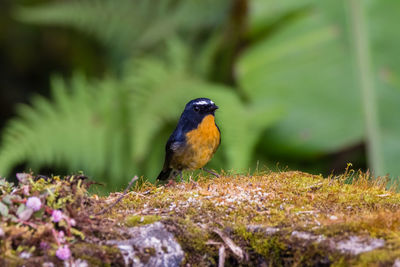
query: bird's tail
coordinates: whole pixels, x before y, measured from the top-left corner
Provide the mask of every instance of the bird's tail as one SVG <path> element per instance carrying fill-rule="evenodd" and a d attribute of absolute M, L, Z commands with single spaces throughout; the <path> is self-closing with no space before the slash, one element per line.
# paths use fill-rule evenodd
<path fill-rule="evenodd" d="M 157 180 L 166 180 L 170 177 L 172 170 L 172 168 L 165 168 L 167 169 L 163 169 L 160 173 L 157 178 Z"/>

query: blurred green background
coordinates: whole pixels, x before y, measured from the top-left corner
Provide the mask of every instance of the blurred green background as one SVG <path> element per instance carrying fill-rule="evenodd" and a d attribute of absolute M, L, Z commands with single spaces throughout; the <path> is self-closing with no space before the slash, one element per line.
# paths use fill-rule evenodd
<path fill-rule="evenodd" d="M 19 0 L 3 0 L 0 5 L 0 175 L 12 178 L 15 172 L 31 169 L 42 174 L 66 174 L 81 171 L 95 179 L 106 183 L 108 190 L 121 189 L 135 173 L 153 182 L 163 163 L 165 142 L 173 130 L 186 102 L 197 97 L 209 97 L 220 106 L 216 118 L 222 132 L 222 145 L 209 166 L 217 170 L 244 172 L 266 169 L 297 169 L 318 174 L 341 173 L 351 161 L 354 169 L 371 170 L 377 175 L 388 175 L 395 180 L 400 176 L 400 64 L 399 56 L 400 38 L 398 31 L 400 4 L 399 0 L 284 0 Z"/>

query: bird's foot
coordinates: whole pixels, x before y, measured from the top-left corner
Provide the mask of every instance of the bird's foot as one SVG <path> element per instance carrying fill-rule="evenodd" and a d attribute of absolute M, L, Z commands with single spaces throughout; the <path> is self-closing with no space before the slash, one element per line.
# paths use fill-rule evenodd
<path fill-rule="evenodd" d="M 176 182 L 172 179 L 171 178 L 165 186 L 166 187 L 172 187 L 176 186 Z"/>

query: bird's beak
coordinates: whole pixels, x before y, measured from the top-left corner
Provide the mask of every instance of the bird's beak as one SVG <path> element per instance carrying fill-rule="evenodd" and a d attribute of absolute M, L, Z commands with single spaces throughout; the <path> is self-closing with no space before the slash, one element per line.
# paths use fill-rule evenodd
<path fill-rule="evenodd" d="M 214 111 L 218 109 L 219 107 L 217 105 L 213 105 L 211 108 L 212 111 Z"/>

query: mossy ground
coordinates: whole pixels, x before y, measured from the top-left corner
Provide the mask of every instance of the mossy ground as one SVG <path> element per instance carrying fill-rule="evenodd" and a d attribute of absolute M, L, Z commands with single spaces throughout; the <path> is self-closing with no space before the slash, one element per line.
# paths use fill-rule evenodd
<path fill-rule="evenodd" d="M 123 238 L 123 227 L 133 227 L 161 221 L 169 231 L 173 232 L 185 252 L 185 264 L 192 266 L 204 266 L 217 265 L 219 260 L 219 247 L 226 246 L 226 265 L 303 266 L 351 266 L 391 266 L 400 256 L 400 194 L 386 188 L 386 181 L 382 179 L 371 180 L 367 174 L 348 172 L 341 176 L 325 178 L 300 172 L 279 172 L 277 173 L 261 173 L 250 175 L 223 175 L 219 178 L 200 177 L 197 181 L 184 182 L 169 187 L 144 183 L 138 185 L 108 212 L 102 215 L 94 215 L 104 207 L 114 202 L 120 194 L 114 193 L 107 197 L 99 197 L 95 195 L 81 194 L 78 211 L 70 210 L 66 211 L 71 218 L 75 218 L 74 212 L 80 216 L 76 228 L 83 233 L 85 237 L 76 236 L 71 246 L 73 257 L 83 259 L 96 266 L 96 258 L 110 264 L 119 264 L 123 262 L 117 249 L 110 246 L 92 245 L 108 239 Z M 384 245 L 371 251 L 354 255 L 335 249 L 335 243 L 352 236 L 373 238 L 385 241 Z M 18 252 L 25 243 L 17 239 L 7 243 L 1 242 L 1 256 L 6 256 L 17 265 L 21 263 Z M 10 233 L 19 227 L 30 228 L 16 224 L 8 225 L 0 225 L 6 233 Z M 225 238 L 229 239 L 242 250 L 243 256 L 233 252 Z M 37 257 L 46 257 L 37 262 L 50 261 L 58 261 L 53 254 L 45 256 L 33 253 Z"/>
<path fill-rule="evenodd" d="M 278 173 L 263 173 L 251 175 L 223 176 L 219 178 L 201 178 L 197 181 L 181 183 L 171 187 L 162 187 L 149 184 L 145 184 L 128 194 L 119 205 L 114 208 L 108 216 L 117 220 L 124 220 L 126 214 L 134 214 L 146 221 L 146 216 L 156 216 L 173 230 L 187 254 L 186 262 L 195 265 L 213 265 L 218 263 L 218 243 L 223 243 L 220 237 L 214 233 L 213 228 L 221 229 L 239 246 L 246 252 L 247 259 L 239 259 L 228 250 L 227 263 L 246 265 L 252 263 L 274 265 L 356 265 L 373 265 L 392 264 L 400 255 L 400 195 L 391 190 L 385 189 L 386 181 L 382 179 L 371 180 L 367 174 L 351 172 L 335 177 L 325 178 L 300 172 L 282 172 Z M 356 255 L 340 253 L 324 243 L 320 244 L 314 240 L 298 240 L 291 235 L 293 231 L 304 232 L 317 236 L 338 240 L 354 235 L 381 239 L 385 240 L 385 247 Z M 274 233 L 266 234 L 265 229 L 273 229 Z M 349 184 L 349 176 L 354 181 Z"/>

